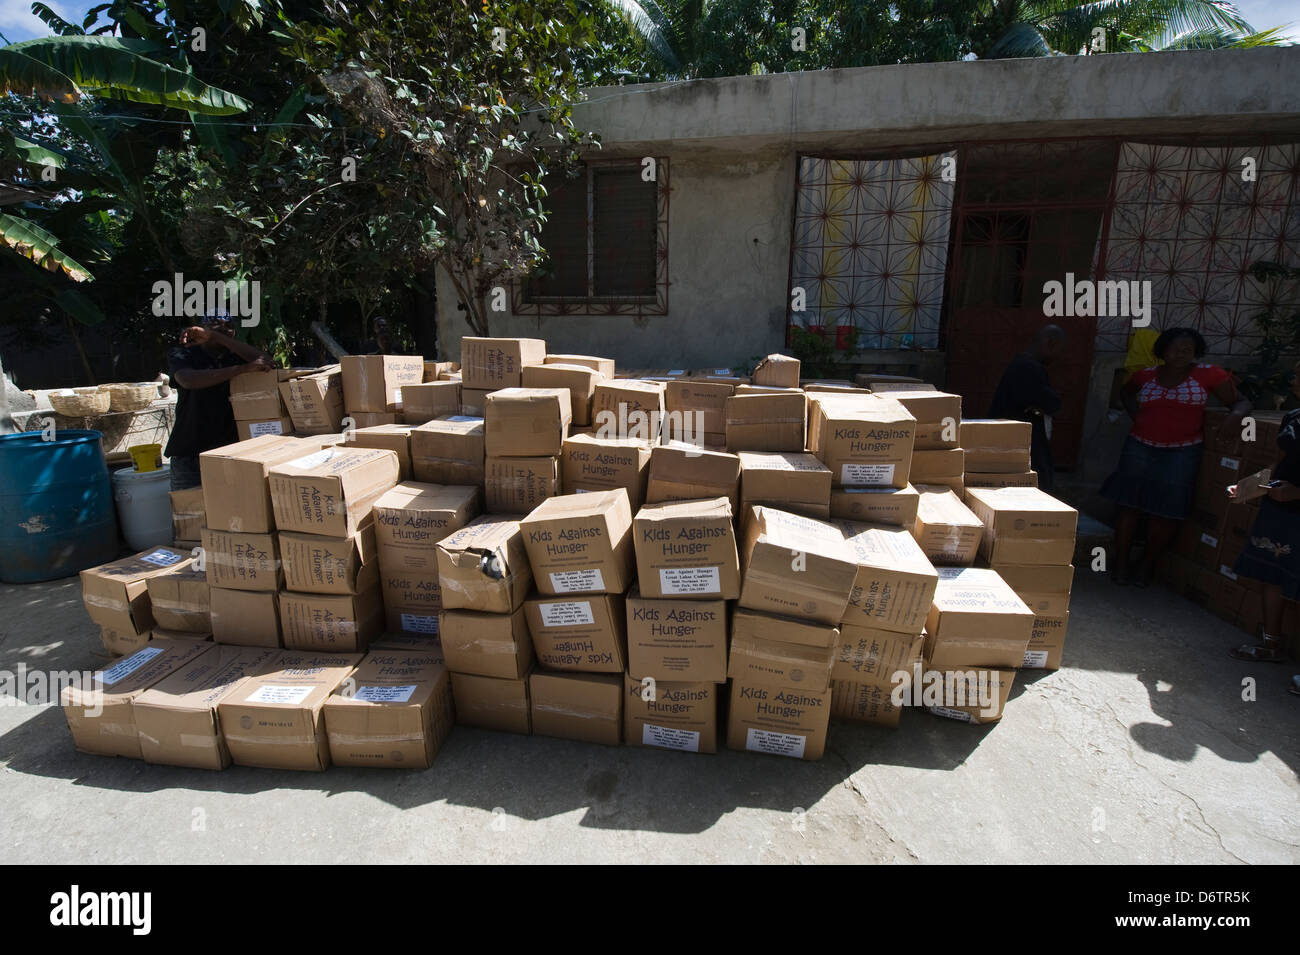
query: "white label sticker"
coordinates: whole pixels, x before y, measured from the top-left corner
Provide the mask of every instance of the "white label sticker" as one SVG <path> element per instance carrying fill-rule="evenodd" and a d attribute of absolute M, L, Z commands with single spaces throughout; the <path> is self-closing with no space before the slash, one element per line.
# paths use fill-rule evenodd
<path fill-rule="evenodd" d="M 692 568 L 660 568 L 660 582 L 662 592 L 670 594 L 715 594 L 720 592 L 720 569 L 716 567 L 696 567 Z"/>
<path fill-rule="evenodd" d="M 465 415 L 452 415 L 442 420 L 461 422 L 481 422 L 484 420 L 481 416 Z"/>
<path fill-rule="evenodd" d="M 310 686 L 289 686 L 268 684 L 260 687 L 244 701 L 251 703 L 280 704 L 301 704 L 310 694 L 314 688 Z"/>
<path fill-rule="evenodd" d="M 720 376 L 729 376 L 732 374 L 732 370 L 729 368 L 714 368 L 714 374 Z"/>
<path fill-rule="evenodd" d="M 805 753 L 806 736 L 788 734 L 752 728 L 747 729 L 746 749 L 750 751 L 801 758 Z"/>
<path fill-rule="evenodd" d="M 873 485 L 890 484 L 894 481 L 895 464 L 858 464 L 844 463 L 842 467 L 841 483 L 848 485 Z"/>
<path fill-rule="evenodd" d="M 263 435 L 279 435 L 283 433 L 282 423 L 279 419 L 270 421 L 256 422 L 250 424 L 249 429 L 251 438 Z"/>
<path fill-rule="evenodd" d="M 604 589 L 603 577 L 600 568 L 589 568 L 586 569 L 548 573 L 552 587 L 556 592 L 581 592 L 600 591 Z"/>
<path fill-rule="evenodd" d="M 438 634 L 438 617 L 434 615 L 420 615 L 400 613 L 401 629 L 408 632 L 434 634 Z"/>
<path fill-rule="evenodd" d="M 699 732 L 659 726 L 650 724 L 643 724 L 642 745 L 692 752 L 699 752 Z"/>
<path fill-rule="evenodd" d="M 936 706 L 928 708 L 931 713 L 947 718 L 969 723 L 973 722 L 973 716 L 969 712 L 945 707 Z"/>
<path fill-rule="evenodd" d="M 670 369 L 668 373 L 670 375 L 685 375 L 685 369 Z"/>
<path fill-rule="evenodd" d="M 1048 651 L 1028 650 L 1025 653 L 1022 666 L 1026 668 L 1040 668 L 1046 665 L 1048 657 Z"/>
<path fill-rule="evenodd" d="M 186 558 L 182 555 L 169 551 L 160 549 L 149 553 L 138 558 L 143 562 L 157 566 L 170 566 Z"/>
<path fill-rule="evenodd" d="M 1200 537 L 1201 542 L 1211 547 L 1218 547 L 1218 539 L 1204 532 Z"/>
<path fill-rule="evenodd" d="M 402 389 L 399 387 L 394 389 L 394 397 L 395 403 L 400 404 L 402 403 Z"/>
<path fill-rule="evenodd" d="M 1235 471 L 1239 469 L 1240 464 L 1238 460 L 1228 457 L 1221 457 L 1220 463 L 1220 467 Z"/>
<path fill-rule="evenodd" d="M 538 605 L 542 621 L 544 627 L 562 627 L 588 625 L 594 624 L 594 618 L 590 601 L 572 601 L 570 602 L 542 603 Z"/>
<path fill-rule="evenodd" d="M 354 698 L 362 701 L 379 703 L 392 702 L 408 702 L 416 689 L 417 685 L 389 686 L 377 686 L 371 685 L 358 688 L 354 694 Z"/>
<path fill-rule="evenodd" d="M 96 680 L 106 686 L 111 686 L 140 668 L 153 658 L 162 652 L 162 647 L 146 647 L 118 662 L 111 667 L 96 675 Z"/>
<path fill-rule="evenodd" d="M 290 467 L 307 469 L 316 467 L 330 460 L 334 453 L 333 449 L 322 449 L 322 450 L 288 462 L 286 466 Z"/>
<path fill-rule="evenodd" d="M 1234 581 L 1238 579 L 1238 575 L 1234 573 L 1232 569 L 1226 565 L 1220 565 L 1219 571 L 1223 575 Z"/>

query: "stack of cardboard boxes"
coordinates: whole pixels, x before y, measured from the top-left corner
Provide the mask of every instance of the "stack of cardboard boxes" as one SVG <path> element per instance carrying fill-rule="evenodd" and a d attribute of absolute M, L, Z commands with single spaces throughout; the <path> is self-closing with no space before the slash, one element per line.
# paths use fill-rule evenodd
<path fill-rule="evenodd" d="M 565 388 L 538 388 L 509 387 L 488 393 L 484 399 L 485 471 L 485 506 L 489 513 L 526 514 L 546 499 L 560 493 L 560 457 L 572 420 L 569 389 Z"/>

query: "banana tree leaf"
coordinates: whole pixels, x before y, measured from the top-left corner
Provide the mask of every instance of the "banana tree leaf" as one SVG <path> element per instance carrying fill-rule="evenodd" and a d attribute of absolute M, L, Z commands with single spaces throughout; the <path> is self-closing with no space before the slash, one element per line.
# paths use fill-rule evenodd
<path fill-rule="evenodd" d="M 1013 23 L 999 37 L 987 53 L 987 58 L 1005 58 L 1047 56 L 1051 55 L 1051 48 L 1042 35 L 1034 26 L 1024 23 Z"/>
<path fill-rule="evenodd" d="M 56 304 L 75 320 L 84 325 L 98 325 L 105 320 L 104 314 L 87 296 L 75 289 L 64 289 L 56 293 L 53 298 Z"/>
<path fill-rule="evenodd" d="M 0 212 L 0 243 L 49 272 L 61 271 L 75 282 L 94 281 L 90 271 L 58 248 L 58 238 L 31 222 Z"/>

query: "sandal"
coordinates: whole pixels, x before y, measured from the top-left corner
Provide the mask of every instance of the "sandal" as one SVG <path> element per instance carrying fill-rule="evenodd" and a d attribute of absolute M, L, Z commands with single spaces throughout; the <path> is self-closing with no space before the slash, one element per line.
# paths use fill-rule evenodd
<path fill-rule="evenodd" d="M 1262 644 L 1254 645 L 1244 645 L 1229 650 L 1229 655 L 1235 659 L 1247 662 L 1259 662 L 1278 663 L 1285 662 L 1286 657 L 1281 651 L 1281 641 L 1266 639 Z"/>

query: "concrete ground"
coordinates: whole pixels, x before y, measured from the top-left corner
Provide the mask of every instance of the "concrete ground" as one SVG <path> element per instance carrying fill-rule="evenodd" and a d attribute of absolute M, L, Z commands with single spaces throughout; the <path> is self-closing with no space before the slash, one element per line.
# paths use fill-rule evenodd
<path fill-rule="evenodd" d="M 0 706 L 0 847 L 10 863 L 441 862 L 557 862 L 1300 863 L 1300 700 L 1284 691 L 1295 665 L 1240 665 L 1224 653 L 1244 635 L 1165 590 L 1117 588 L 1084 572 L 1076 585 L 1064 670 L 1018 677 L 1002 723 L 978 728 L 909 710 L 898 730 L 835 723 L 826 757 L 816 764 L 733 752 L 702 756 L 521 737 L 457 727 L 429 772 L 337 769 L 317 775 L 234 767 L 217 774 L 76 753 L 57 707 Z M 76 579 L 0 590 L 0 670 L 93 668 L 107 659 L 83 610 Z M 1242 700 L 1245 677 L 1256 678 L 1255 701 Z"/>

